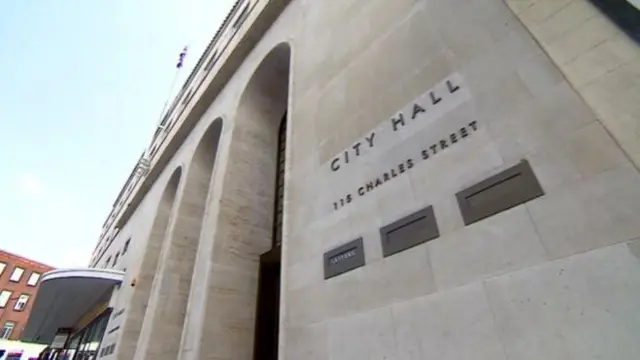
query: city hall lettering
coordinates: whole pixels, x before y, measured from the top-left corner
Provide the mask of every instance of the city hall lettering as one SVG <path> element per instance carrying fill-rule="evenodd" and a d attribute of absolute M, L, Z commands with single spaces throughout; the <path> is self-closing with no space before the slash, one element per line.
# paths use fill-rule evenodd
<path fill-rule="evenodd" d="M 453 74 L 445 79 L 435 86 L 407 105 L 400 111 L 381 123 L 358 141 L 331 159 L 327 165 L 331 174 L 338 174 L 354 166 L 368 156 L 376 157 L 403 143 L 406 137 L 421 131 L 426 131 L 426 127 L 434 123 L 451 111 L 470 99 L 469 91 L 465 88 L 462 78 L 457 74 Z M 398 158 L 398 163 L 386 169 L 381 169 L 378 175 L 370 179 L 355 180 L 352 189 L 331 202 L 333 210 L 338 210 L 353 202 L 358 198 L 366 196 L 385 184 L 409 172 L 417 166 L 419 162 L 423 162 L 435 157 L 462 142 L 478 131 L 479 124 L 476 119 L 471 119 L 456 126 L 452 125 L 448 130 L 439 130 L 428 138 L 433 140 L 426 141 L 419 136 L 415 141 L 424 141 L 419 151 L 413 150 Z M 356 167 L 352 170 L 357 172 Z"/>
<path fill-rule="evenodd" d="M 337 200 L 333 202 L 333 209 L 337 210 L 354 201 L 358 197 L 364 196 L 381 186 L 413 169 L 417 162 L 430 159 L 445 151 L 470 136 L 478 130 L 478 121 L 470 121 L 467 126 L 459 128 L 458 131 L 449 134 L 445 136 L 437 142 L 426 146 L 416 156 L 408 158 L 394 167 L 365 183 L 360 185 L 354 193 L 349 193 Z"/>
<path fill-rule="evenodd" d="M 433 89 L 428 92 L 428 102 L 417 100 L 412 104 L 410 114 L 405 114 L 402 111 L 395 116 L 389 119 L 389 125 L 395 133 L 401 128 L 409 124 L 409 121 L 420 121 L 420 115 L 426 113 L 428 109 L 435 107 L 442 102 L 443 97 L 449 96 L 460 90 L 460 85 L 453 83 L 452 80 L 445 80 L 446 89 L 438 93 L 439 89 Z M 358 141 L 340 155 L 333 158 L 330 164 L 331 170 L 335 172 L 340 170 L 342 166 L 350 163 L 350 158 L 355 157 L 359 157 L 367 149 L 375 148 L 375 141 L 376 133 L 371 131 L 370 135 L 364 137 L 363 141 Z"/>

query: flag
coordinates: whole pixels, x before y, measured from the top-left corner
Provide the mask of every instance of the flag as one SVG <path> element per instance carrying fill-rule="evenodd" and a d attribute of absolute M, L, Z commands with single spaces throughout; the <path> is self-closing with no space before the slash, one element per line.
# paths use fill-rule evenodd
<path fill-rule="evenodd" d="M 183 67 L 184 60 L 186 56 L 187 52 L 187 47 L 185 46 L 181 53 L 179 54 L 179 58 L 176 67 L 179 69 Z"/>

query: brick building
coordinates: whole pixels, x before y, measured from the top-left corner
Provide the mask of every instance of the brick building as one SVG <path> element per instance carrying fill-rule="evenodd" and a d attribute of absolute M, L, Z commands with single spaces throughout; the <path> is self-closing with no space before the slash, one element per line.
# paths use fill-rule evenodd
<path fill-rule="evenodd" d="M 18 340 L 29 316 L 33 300 L 37 292 L 40 278 L 42 274 L 55 268 L 39 263 L 5 251 L 0 250 L 0 339 Z"/>

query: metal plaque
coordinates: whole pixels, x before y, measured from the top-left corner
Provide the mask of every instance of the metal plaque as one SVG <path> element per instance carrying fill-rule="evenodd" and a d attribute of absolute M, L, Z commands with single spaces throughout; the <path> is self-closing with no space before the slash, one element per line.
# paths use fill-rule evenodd
<path fill-rule="evenodd" d="M 387 257 L 420 244 L 439 237 L 439 231 L 434 212 L 433 205 L 423 209 L 385 226 L 380 229 L 383 256 Z"/>
<path fill-rule="evenodd" d="M 325 280 L 355 269 L 365 265 L 364 249 L 362 236 L 357 239 L 329 251 L 324 254 L 324 274 Z"/>
<path fill-rule="evenodd" d="M 528 161 L 522 160 L 520 163 L 472 186 L 457 193 L 456 195 L 463 219 L 464 223 L 468 225 L 494 215 L 543 195 L 545 194 L 535 175 Z"/>

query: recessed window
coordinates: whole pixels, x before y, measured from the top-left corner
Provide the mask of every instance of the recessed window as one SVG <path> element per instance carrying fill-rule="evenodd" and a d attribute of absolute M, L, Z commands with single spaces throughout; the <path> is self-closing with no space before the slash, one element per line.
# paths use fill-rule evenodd
<path fill-rule="evenodd" d="M 114 258 L 113 267 L 115 267 L 116 266 L 120 256 L 120 252 L 117 252 Z"/>
<path fill-rule="evenodd" d="M 2 275 L 6 267 L 6 263 L 0 262 L 0 276 Z"/>
<path fill-rule="evenodd" d="M 204 68 L 204 71 L 208 71 L 212 68 L 216 61 L 218 57 L 218 50 L 216 49 Z"/>
<path fill-rule="evenodd" d="M 185 97 L 183 98 L 182 103 L 184 105 L 188 103 L 191 99 L 193 94 L 193 90 L 191 89 L 189 89 Z"/>
<path fill-rule="evenodd" d="M 151 149 L 150 153 L 150 157 L 153 158 L 156 153 L 158 149 L 158 144 L 154 144 Z"/>
<path fill-rule="evenodd" d="M 245 5 L 245 6 L 235 21 L 232 28 L 236 29 L 240 27 L 244 22 L 248 16 L 249 14 L 249 8 L 251 4 L 249 3 Z"/>
<path fill-rule="evenodd" d="M 125 242 L 122 252 L 123 255 L 127 253 L 130 243 L 131 239 L 130 238 Z"/>
<path fill-rule="evenodd" d="M 168 120 L 169 118 L 168 114 L 167 116 L 163 117 L 163 118 L 160 123 L 160 126 L 164 126 L 171 121 Z"/>
<path fill-rule="evenodd" d="M 26 294 L 22 294 L 16 302 L 14 306 L 14 310 L 17 311 L 23 311 L 25 308 L 29 300 L 30 296 Z"/>
<path fill-rule="evenodd" d="M 28 286 L 36 286 L 40 278 L 41 274 L 36 272 L 32 272 L 30 275 L 28 280 L 27 283 Z"/>
<path fill-rule="evenodd" d="M 16 266 L 13 271 L 10 278 L 10 281 L 15 282 L 19 282 L 24 272 L 24 269 L 21 268 Z"/>
<path fill-rule="evenodd" d="M 1 332 L 0 333 L 0 338 L 3 339 L 9 339 L 14 328 L 15 328 L 16 324 L 15 322 L 7 321 L 4 325 Z"/>
<path fill-rule="evenodd" d="M 6 290 L 2 290 L 4 291 L 0 292 L 0 308 L 4 308 L 7 304 L 12 294 L 12 291 Z"/>

